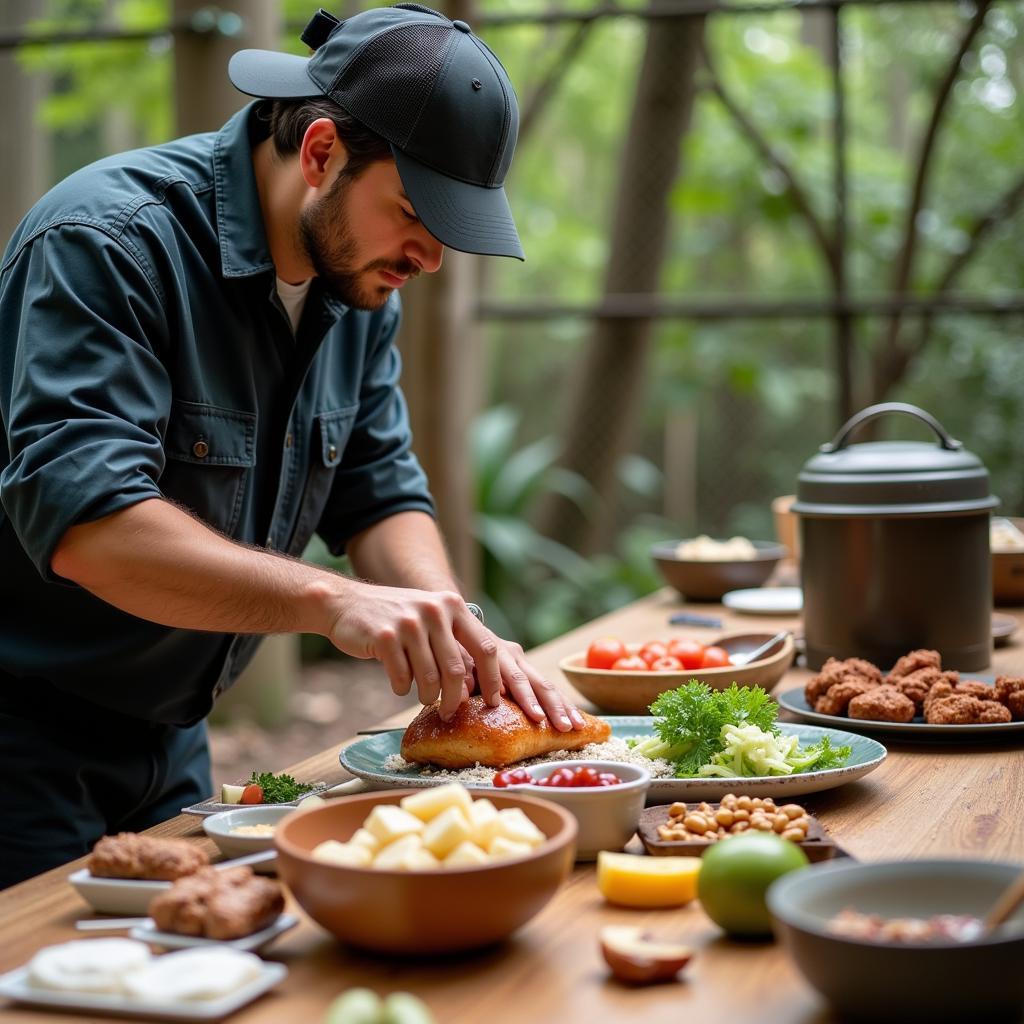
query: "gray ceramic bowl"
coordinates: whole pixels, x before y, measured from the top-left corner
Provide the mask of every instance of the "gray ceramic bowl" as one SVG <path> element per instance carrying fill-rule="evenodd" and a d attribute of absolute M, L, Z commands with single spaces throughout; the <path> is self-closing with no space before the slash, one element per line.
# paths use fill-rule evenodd
<path fill-rule="evenodd" d="M 1009 921 L 991 937 L 970 943 L 885 944 L 830 935 L 826 923 L 846 907 L 883 916 L 927 918 L 941 913 L 983 917 L 1001 892 L 1021 872 L 1021 865 L 970 860 L 926 860 L 860 864 L 832 862 L 785 875 L 772 884 L 766 896 L 777 934 L 803 974 L 845 1020 L 900 1021 L 1018 1021 L 1024 1008 L 1024 906 Z"/>
<path fill-rule="evenodd" d="M 562 766 L 573 769 L 588 766 L 599 772 L 611 772 L 622 780 L 622 784 L 605 787 L 573 787 L 559 788 L 524 784 L 513 787 L 512 791 L 525 793 L 556 803 L 574 815 L 578 824 L 576 860 L 594 860 L 601 850 L 621 851 L 636 831 L 651 779 L 649 772 L 641 766 L 620 762 L 593 760 L 566 760 L 537 764 L 524 769 L 534 778 L 546 777 Z"/>
<path fill-rule="evenodd" d="M 675 553 L 682 540 L 670 540 L 654 545 L 651 550 L 651 556 L 666 582 L 690 600 L 718 600 L 729 590 L 758 587 L 765 583 L 781 559 L 787 555 L 787 549 L 781 544 L 764 541 L 752 541 L 758 555 L 753 559 L 725 561 L 679 559 Z"/>

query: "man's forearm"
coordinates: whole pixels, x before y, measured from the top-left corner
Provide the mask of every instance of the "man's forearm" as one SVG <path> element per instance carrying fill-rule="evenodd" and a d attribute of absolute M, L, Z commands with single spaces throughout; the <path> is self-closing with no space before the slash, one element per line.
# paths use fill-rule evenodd
<path fill-rule="evenodd" d="M 433 518 L 423 512 L 409 511 L 396 514 L 375 524 L 349 541 L 347 552 L 358 576 L 384 585 L 407 587 L 431 591 L 461 590 L 454 576 L 440 532 Z"/>
<path fill-rule="evenodd" d="M 180 628 L 222 632 L 272 633 L 281 632 L 328 633 L 333 615 L 329 606 L 353 581 L 315 566 L 241 545 L 223 537 L 169 502 L 153 498 L 93 522 L 71 527 L 58 546 L 51 563 L 54 572 L 77 583 L 101 599 L 137 617 Z"/>

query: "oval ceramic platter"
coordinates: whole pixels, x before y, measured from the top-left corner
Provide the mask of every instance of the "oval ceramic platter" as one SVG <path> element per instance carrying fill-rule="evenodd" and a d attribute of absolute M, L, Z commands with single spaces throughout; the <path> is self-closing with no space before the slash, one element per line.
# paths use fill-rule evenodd
<path fill-rule="evenodd" d="M 827 735 L 834 746 L 852 746 L 852 753 L 846 766 L 833 769 L 782 776 L 742 778 L 662 778 L 653 780 L 647 798 L 649 803 L 693 802 L 718 799 L 739 789 L 752 796 L 785 798 L 831 789 L 862 778 L 880 765 L 887 755 L 886 747 L 871 738 L 835 729 L 805 725 L 778 723 L 783 736 L 797 736 L 801 745 L 814 744 Z M 339 757 L 342 767 L 374 788 L 427 787 L 453 781 L 451 774 L 434 774 L 415 767 L 402 771 L 389 771 L 384 766 L 388 758 L 399 753 L 403 730 L 399 729 L 358 739 L 340 751 Z M 649 716 L 603 716 L 612 728 L 612 736 L 623 739 L 653 735 L 653 719 Z M 467 781 L 466 785 L 472 788 L 491 789 L 490 783 Z M 556 751 L 546 759 L 558 760 Z"/>
<path fill-rule="evenodd" d="M 1024 731 L 1024 721 L 965 724 L 940 724 L 928 723 L 921 714 L 906 723 L 859 719 L 817 712 L 808 705 L 802 687 L 772 694 L 781 707 L 806 720 L 832 727 L 839 725 L 849 728 L 874 732 L 898 733 L 907 736 L 917 735 L 922 737 L 940 734 L 944 736 L 970 736 L 975 740 L 981 735 L 995 735 Z M 993 684 L 993 677 L 962 675 L 961 680 Z"/>

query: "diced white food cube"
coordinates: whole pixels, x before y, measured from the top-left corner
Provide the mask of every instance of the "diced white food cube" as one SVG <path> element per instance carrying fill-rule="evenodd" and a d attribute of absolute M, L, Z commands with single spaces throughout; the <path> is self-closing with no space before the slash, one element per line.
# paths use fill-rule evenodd
<path fill-rule="evenodd" d="M 315 847 L 312 851 L 312 858 L 321 862 L 340 866 L 363 867 L 369 866 L 372 860 L 372 854 L 370 850 L 363 846 L 342 843 L 336 840 L 326 840 Z"/>
<path fill-rule="evenodd" d="M 487 798 L 482 798 L 473 801 L 470 811 L 471 840 L 479 846 L 486 849 L 494 838 L 498 820 L 498 811 L 494 804 Z"/>
<path fill-rule="evenodd" d="M 470 837 L 471 828 L 466 816 L 458 806 L 449 806 L 426 825 L 423 834 L 423 841 L 426 848 L 439 858 L 443 858 L 460 843 Z"/>
<path fill-rule="evenodd" d="M 506 808 L 499 812 L 497 825 L 494 832 L 495 838 L 502 837 L 511 841 L 535 846 L 545 841 L 545 835 L 526 815 L 520 808 Z"/>
<path fill-rule="evenodd" d="M 373 858 L 373 868 L 392 870 L 405 870 L 405 860 L 410 853 L 423 848 L 423 843 L 420 835 L 415 833 L 406 835 L 385 847 Z"/>
<path fill-rule="evenodd" d="M 222 784 L 221 802 L 229 804 L 239 804 L 245 788 L 244 786 L 226 784 Z"/>
<path fill-rule="evenodd" d="M 446 868 L 472 867 L 488 863 L 489 859 L 487 853 L 474 843 L 467 840 L 460 843 L 444 860 L 442 865 Z"/>
<path fill-rule="evenodd" d="M 450 783 L 441 786 L 429 788 L 403 798 L 400 803 L 400 807 L 425 822 L 429 822 L 451 806 L 458 807 L 468 817 L 473 801 L 467 788 L 458 783 Z"/>
<path fill-rule="evenodd" d="M 525 856 L 532 852 L 533 847 L 530 843 L 514 841 L 499 835 L 493 841 L 488 851 L 491 859 L 496 860 Z"/>
<path fill-rule="evenodd" d="M 404 868 L 410 871 L 438 869 L 442 863 L 427 848 L 419 848 L 411 851 L 407 854 L 403 862 Z"/>
<path fill-rule="evenodd" d="M 352 836 L 349 841 L 350 845 L 363 846 L 375 853 L 381 846 L 380 841 L 371 833 L 367 829 L 360 827 Z"/>
<path fill-rule="evenodd" d="M 412 814 L 393 804 L 380 804 L 375 806 L 365 821 L 363 826 L 385 846 L 405 836 L 421 832 L 423 828 L 423 822 Z"/>

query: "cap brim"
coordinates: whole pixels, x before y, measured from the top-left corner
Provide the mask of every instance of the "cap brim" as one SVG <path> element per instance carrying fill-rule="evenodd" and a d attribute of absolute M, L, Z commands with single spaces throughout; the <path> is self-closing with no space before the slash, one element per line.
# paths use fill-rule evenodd
<path fill-rule="evenodd" d="M 298 98 L 322 95 L 322 91 L 308 74 L 308 57 L 255 49 L 245 49 L 232 54 L 228 67 L 228 75 L 235 87 L 248 95 L 261 98 Z"/>
<path fill-rule="evenodd" d="M 392 146 L 400 177 L 417 216 L 431 234 L 446 246 L 459 251 L 484 255 L 508 256 L 524 260 L 525 256 L 503 187 L 488 188 L 459 181 L 438 172 Z"/>

